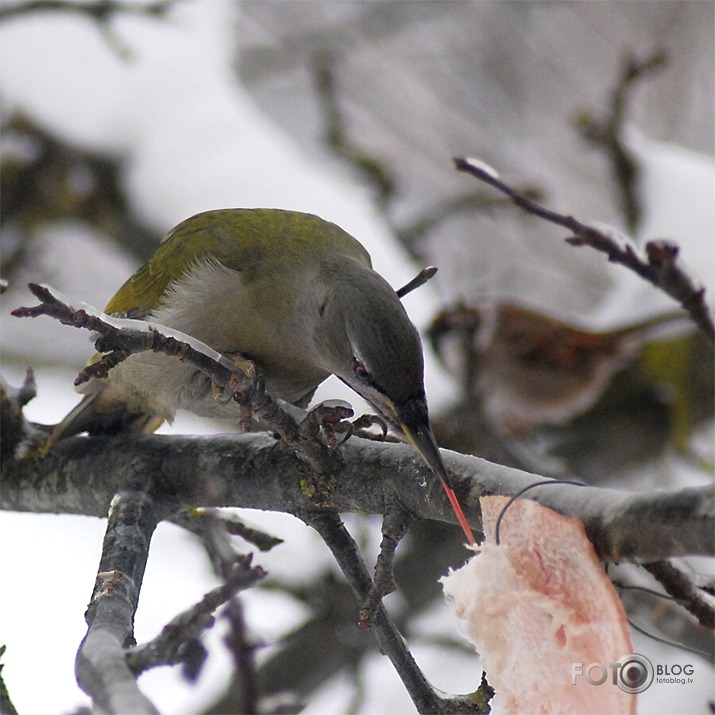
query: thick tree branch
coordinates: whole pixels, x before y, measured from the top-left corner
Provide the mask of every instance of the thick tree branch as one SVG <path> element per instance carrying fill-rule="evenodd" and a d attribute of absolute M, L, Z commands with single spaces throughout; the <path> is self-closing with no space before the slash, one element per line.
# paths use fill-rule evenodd
<path fill-rule="evenodd" d="M 167 499 L 153 499 L 145 488 L 136 484 L 122 490 L 112 499 L 102 556 L 93 595 L 86 615 L 89 629 L 79 648 L 75 665 L 78 684 L 104 713 L 158 713 L 157 708 L 139 691 L 134 674 L 125 662 L 125 648 L 134 643 L 133 624 L 152 534 L 159 521 L 166 516 Z"/>
<path fill-rule="evenodd" d="M 282 435 L 281 443 L 265 434 L 193 439 L 152 436 L 83 437 L 62 440 L 49 450 L 25 448 L 25 458 L 16 458 L 17 448 L 4 449 L 2 507 L 18 509 L 45 510 L 103 514 L 113 501 L 100 574 L 104 579 L 97 600 L 96 614 L 108 602 L 110 607 L 105 619 L 95 616 L 78 658 L 78 677 L 93 698 L 110 712 L 119 711 L 134 698 L 137 712 L 152 712 L 153 706 L 142 697 L 123 658 L 123 647 L 132 641 L 132 622 L 151 533 L 158 518 L 175 518 L 182 508 L 240 506 L 291 512 L 316 528 L 330 548 L 360 603 L 366 606 L 362 621 L 373 626 L 382 651 L 388 654 L 420 712 L 478 711 L 478 705 L 463 697 L 447 698 L 436 692 L 422 674 L 379 599 L 390 584 L 391 568 L 378 568 L 376 585 L 371 579 L 355 545 L 340 521 L 337 511 L 356 511 L 452 520 L 454 515 L 441 489 L 414 450 L 407 445 L 351 441 L 336 450 L 315 438 L 321 424 L 327 428 L 352 411 L 329 405 L 299 424 L 262 389 L 261 381 L 242 378 L 231 361 L 189 337 L 139 321 L 120 321 L 83 306 L 78 310 L 43 286 L 30 286 L 43 305 L 16 311 L 21 316 L 49 315 L 67 324 L 99 331 L 98 350 L 112 352 L 91 368 L 98 377 L 135 351 L 156 350 L 188 362 L 207 373 L 214 383 Z M 480 525 L 479 498 L 488 494 L 517 495 L 529 488 L 528 496 L 557 511 L 581 519 L 598 553 L 606 560 L 651 561 L 682 554 L 712 554 L 715 510 L 711 491 L 694 489 L 657 495 L 639 495 L 565 484 L 454 453 L 445 460 L 472 526 Z M 125 563 L 123 551 L 107 547 L 113 540 L 111 525 L 121 497 L 144 496 L 154 504 L 140 534 L 146 538 Z M 256 702 L 257 694 L 251 644 L 246 640 L 239 605 L 233 617 L 237 671 L 236 687 L 227 694 L 231 702 Z M 405 525 L 401 517 L 385 533 L 382 556 L 388 566 Z M 112 681 L 102 681 L 100 670 L 112 666 Z M 120 596 L 119 607 L 112 611 L 110 596 Z M 23 427 L 20 414 L 9 410 L 8 419 L 16 417 Z M 134 527 L 133 515 L 129 508 L 127 525 Z"/>
<path fill-rule="evenodd" d="M 155 493 L 163 493 L 187 506 L 238 506 L 294 513 L 315 508 L 314 493 L 307 486 L 311 469 L 288 449 L 282 449 L 268 433 L 194 438 L 174 436 L 75 437 L 61 441 L 48 454 L 3 460 L 0 508 L 23 511 L 75 513 L 104 516 L 114 495 L 139 475 L 153 475 Z M 650 562 L 680 555 L 712 555 L 715 529 L 715 496 L 709 487 L 659 492 L 636 493 L 566 484 L 533 488 L 525 495 L 560 513 L 580 518 L 599 555 L 607 560 Z M 382 514 L 397 502 L 414 516 L 454 523 L 453 513 L 439 485 L 409 445 L 351 439 L 339 448 L 341 458 L 322 504 L 338 511 L 356 511 Z M 547 480 L 539 476 L 444 450 L 443 457 L 469 522 L 480 531 L 479 497 L 492 494 L 511 496 L 531 484 Z"/>
<path fill-rule="evenodd" d="M 34 509 L 46 496 L 46 510 L 104 515 L 110 499 L 121 489 L 123 483 L 151 474 L 156 488 L 190 506 L 241 506 L 300 513 L 320 507 L 385 514 L 399 505 L 416 516 L 452 521 L 451 511 L 436 481 L 410 446 L 350 441 L 339 450 L 331 449 L 298 423 L 257 385 L 238 378 L 234 363 L 193 338 L 162 327 L 162 332 L 142 321 L 118 320 L 84 305 L 77 309 L 45 286 L 30 284 L 42 305 L 15 310 L 14 314 L 29 317 L 48 315 L 68 324 L 101 332 L 98 349 L 123 353 L 151 349 L 174 355 L 206 372 L 218 386 L 251 409 L 292 448 L 281 451 L 270 438 L 258 436 L 196 440 L 121 437 L 63 440 L 45 455 L 34 449 L 25 460 L 5 460 L 3 467 L 4 487 L 2 498 L 3 508 Z M 610 490 L 554 484 L 531 489 L 528 496 L 561 513 L 581 519 L 596 550 L 603 559 L 655 561 L 682 554 L 713 554 L 714 496 L 708 489 L 688 489 L 670 493 L 631 494 Z M 544 478 L 467 456 L 453 454 L 445 459 L 459 498 L 474 528 L 480 528 L 479 497 L 493 494 L 512 496 Z M 537 206 L 539 211 L 591 236 L 592 228 Z M 512 195 L 512 191 L 483 168 L 466 161 L 466 165 Z M 59 484 L 63 487 L 61 495 L 49 486 Z M 78 483 L 71 478 L 79 471 L 84 473 Z"/>

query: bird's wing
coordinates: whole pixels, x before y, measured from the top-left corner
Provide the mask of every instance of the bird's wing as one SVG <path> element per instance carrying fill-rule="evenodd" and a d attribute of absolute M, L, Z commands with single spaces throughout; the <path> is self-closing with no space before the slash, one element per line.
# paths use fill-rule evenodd
<path fill-rule="evenodd" d="M 151 260 L 126 281 L 107 305 L 106 312 L 133 318 L 143 319 L 158 306 L 170 283 L 179 278 L 199 262 L 212 260 L 241 273 L 244 286 L 258 280 L 268 273 L 288 275 L 297 274 L 296 265 L 302 263 L 310 266 L 312 254 L 342 254 L 370 267 L 370 256 L 359 242 L 335 225 L 309 214 L 271 209 L 225 209 L 201 213 L 183 221 L 167 234 Z"/>
<path fill-rule="evenodd" d="M 221 250 L 221 242 L 226 240 L 226 229 L 221 227 L 221 221 L 226 219 L 224 215 L 232 210 L 206 212 L 192 217 L 179 224 L 166 235 L 152 258 L 132 275 L 121 287 L 106 306 L 105 312 L 125 317 L 143 319 L 159 305 L 170 283 L 179 278 L 195 265 L 203 260 L 217 260 L 239 271 L 243 256 L 239 248 L 240 240 L 238 231 L 230 231 L 232 248 Z"/>
<path fill-rule="evenodd" d="M 150 261 L 142 267 L 124 283 L 106 306 L 105 312 L 124 317 L 141 319 L 147 316 L 156 306 L 164 292 L 166 286 L 172 277 L 170 271 L 157 268 L 154 262 Z"/>

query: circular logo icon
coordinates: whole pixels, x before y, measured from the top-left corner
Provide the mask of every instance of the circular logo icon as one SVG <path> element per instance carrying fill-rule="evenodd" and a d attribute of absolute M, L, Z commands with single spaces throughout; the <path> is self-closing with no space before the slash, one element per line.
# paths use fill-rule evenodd
<path fill-rule="evenodd" d="M 618 671 L 617 682 L 619 688 L 625 692 L 631 694 L 637 694 L 643 692 L 652 684 L 654 677 L 654 668 L 650 660 L 642 655 L 633 653 L 622 657 L 617 662 L 620 666 Z"/>

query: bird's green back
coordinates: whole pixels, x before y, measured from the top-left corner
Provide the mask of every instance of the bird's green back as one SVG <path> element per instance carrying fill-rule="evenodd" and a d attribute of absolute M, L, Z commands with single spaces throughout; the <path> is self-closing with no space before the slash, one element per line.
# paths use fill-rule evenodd
<path fill-rule="evenodd" d="M 180 223 L 166 235 L 153 257 L 123 284 L 105 308 L 106 312 L 133 318 L 144 318 L 159 305 L 168 286 L 200 261 L 213 260 L 241 273 L 243 284 L 251 283 L 268 272 L 277 272 L 276 280 L 281 280 L 281 275 L 294 275 L 297 265 L 314 260 L 316 256 L 342 254 L 368 267 L 370 263 L 369 254 L 359 242 L 336 225 L 311 214 L 274 209 L 225 209 L 200 213 Z"/>

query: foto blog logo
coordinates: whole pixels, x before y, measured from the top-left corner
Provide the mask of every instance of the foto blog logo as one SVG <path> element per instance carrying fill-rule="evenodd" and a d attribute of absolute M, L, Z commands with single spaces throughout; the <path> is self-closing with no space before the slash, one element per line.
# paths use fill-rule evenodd
<path fill-rule="evenodd" d="M 571 663 L 572 686 L 576 684 L 577 678 L 582 677 L 592 685 L 601 685 L 610 679 L 612 683 L 625 692 L 631 694 L 637 694 L 646 690 L 653 682 L 655 670 L 653 665 L 649 659 L 639 654 L 630 654 L 622 657 L 614 663 L 604 664 L 596 662 L 585 666 L 581 663 Z"/>

